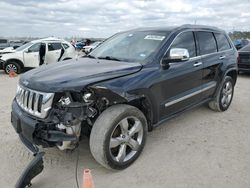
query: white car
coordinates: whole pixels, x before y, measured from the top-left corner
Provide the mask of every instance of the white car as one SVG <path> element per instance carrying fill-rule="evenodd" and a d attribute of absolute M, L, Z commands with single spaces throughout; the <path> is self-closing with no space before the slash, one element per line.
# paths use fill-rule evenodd
<path fill-rule="evenodd" d="M 95 48 L 102 43 L 101 41 L 97 41 L 88 46 L 84 46 L 83 49 L 83 50 L 85 53 L 89 53 Z"/>
<path fill-rule="evenodd" d="M 40 49 L 42 45 L 44 48 L 42 62 L 42 64 L 47 64 L 65 60 L 76 58 L 77 54 L 74 47 L 68 42 L 64 40 L 55 38 L 46 38 L 44 39 L 32 41 L 14 50 L 14 52 L 0 55 L 0 69 L 4 69 L 7 74 L 8 74 L 12 71 L 19 73 L 25 68 L 33 68 L 41 66 Z"/>

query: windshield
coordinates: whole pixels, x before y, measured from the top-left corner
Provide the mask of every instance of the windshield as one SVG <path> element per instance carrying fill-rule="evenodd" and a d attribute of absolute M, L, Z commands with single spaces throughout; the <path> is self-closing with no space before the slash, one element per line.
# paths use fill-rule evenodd
<path fill-rule="evenodd" d="M 27 48 L 28 47 L 29 47 L 34 44 L 32 42 L 28 42 L 30 43 L 27 43 L 17 48 L 16 47 L 16 51 L 21 51 Z"/>
<path fill-rule="evenodd" d="M 95 42 L 90 45 L 92 46 L 97 46 L 102 42 Z"/>
<path fill-rule="evenodd" d="M 112 37 L 93 50 L 89 55 L 90 57 L 104 59 L 108 59 L 112 60 L 132 62 L 137 61 L 142 62 L 155 53 L 160 46 L 167 37 L 170 32 L 143 31 L 132 31 L 134 32 L 129 32 L 118 34 Z"/>

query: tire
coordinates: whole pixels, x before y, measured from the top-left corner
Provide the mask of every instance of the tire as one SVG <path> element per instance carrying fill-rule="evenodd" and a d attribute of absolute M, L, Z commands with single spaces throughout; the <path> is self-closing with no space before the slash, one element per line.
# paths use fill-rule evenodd
<path fill-rule="evenodd" d="M 12 71 L 13 71 L 18 74 L 22 73 L 21 72 L 21 67 L 17 62 L 13 61 L 9 62 L 4 65 L 4 70 L 6 74 L 8 74 Z"/>
<path fill-rule="evenodd" d="M 222 85 L 221 85 L 219 90 L 213 100 L 209 102 L 209 106 L 212 110 L 220 112 L 225 111 L 228 109 L 232 101 L 234 92 L 234 84 L 233 80 L 230 76 L 226 76 L 223 81 Z"/>
<path fill-rule="evenodd" d="M 142 151 L 146 141 L 147 127 L 147 122 L 145 117 L 143 113 L 138 109 L 132 106 L 123 104 L 119 104 L 110 107 L 103 112 L 97 119 L 93 126 L 90 137 L 90 149 L 92 154 L 96 161 L 100 163 L 103 166 L 109 169 L 115 169 L 119 170 L 127 168 L 130 165 L 137 159 Z M 128 124 L 128 128 L 126 128 Z"/>

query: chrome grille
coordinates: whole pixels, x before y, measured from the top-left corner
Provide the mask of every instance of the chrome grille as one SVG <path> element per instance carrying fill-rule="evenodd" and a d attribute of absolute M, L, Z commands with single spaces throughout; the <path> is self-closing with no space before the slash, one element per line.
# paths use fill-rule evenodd
<path fill-rule="evenodd" d="M 20 86 L 18 86 L 17 89 L 16 100 L 18 104 L 22 109 L 30 114 L 40 118 L 45 118 L 51 108 L 52 103 L 53 101 L 54 93 L 46 93 L 38 91 L 36 91 L 26 88 L 24 88 Z"/>

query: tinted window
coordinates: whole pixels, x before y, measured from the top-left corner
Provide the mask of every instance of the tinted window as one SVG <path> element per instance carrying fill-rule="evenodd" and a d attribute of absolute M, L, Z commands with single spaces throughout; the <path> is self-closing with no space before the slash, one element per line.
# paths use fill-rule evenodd
<path fill-rule="evenodd" d="M 245 51 L 243 52 L 247 51 L 245 52 L 250 52 L 250 45 L 248 45 L 244 47 L 239 50 L 240 51 Z"/>
<path fill-rule="evenodd" d="M 198 35 L 200 50 L 201 55 L 208 54 L 212 53 L 217 52 L 217 48 L 215 39 L 213 35 L 213 33 L 209 32 L 198 32 L 197 35 Z"/>
<path fill-rule="evenodd" d="M 184 33 L 183 33 L 176 37 L 172 45 L 171 44 L 171 48 L 184 48 L 188 50 L 189 52 L 190 57 L 195 57 L 196 55 L 196 51 L 194 37 L 193 32 L 186 32 Z"/>
<path fill-rule="evenodd" d="M 65 49 L 69 48 L 69 45 L 65 43 L 62 43 L 62 44 Z"/>
<path fill-rule="evenodd" d="M 225 35 L 223 34 L 221 34 L 215 33 L 216 41 L 217 39 L 218 50 L 221 51 L 226 50 L 231 48 L 231 47 Z"/>
<path fill-rule="evenodd" d="M 48 46 L 48 51 L 60 50 L 62 48 L 61 43 L 49 43 Z"/>
<path fill-rule="evenodd" d="M 38 52 L 40 48 L 41 43 L 37 43 L 33 45 L 27 50 L 30 52 Z"/>

